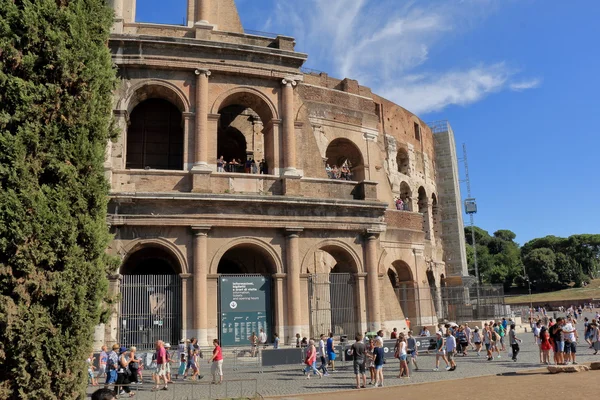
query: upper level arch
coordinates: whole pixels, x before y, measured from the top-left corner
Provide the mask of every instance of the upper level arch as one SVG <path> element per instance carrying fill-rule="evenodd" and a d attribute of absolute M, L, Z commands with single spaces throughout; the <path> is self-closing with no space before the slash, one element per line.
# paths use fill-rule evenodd
<path fill-rule="evenodd" d="M 213 114 L 217 114 L 224 108 L 234 105 L 241 105 L 251 109 L 258 114 L 263 123 L 266 124 L 273 120 L 279 120 L 279 114 L 276 107 L 268 97 L 263 93 L 261 91 L 249 86 L 239 86 L 226 91 L 217 97 L 212 106 L 211 113 Z"/>
<path fill-rule="evenodd" d="M 142 102 L 149 99 L 162 99 L 168 101 L 178 108 L 181 113 L 189 113 L 191 109 L 190 101 L 185 93 L 178 87 L 169 81 L 158 79 L 148 79 L 134 85 L 127 90 L 127 95 L 119 101 L 118 109 L 127 111 L 130 116 L 136 106 Z"/>
<path fill-rule="evenodd" d="M 365 172 L 364 159 L 362 153 L 357 145 L 349 139 L 343 138 L 337 138 L 330 142 L 327 147 L 325 159 L 328 166 L 327 172 L 330 173 L 328 168 L 331 168 L 331 175 L 328 177 L 335 179 L 345 179 L 355 181 L 363 181 L 365 178 Z M 344 175 L 345 166 L 349 169 L 351 175 Z"/>
<path fill-rule="evenodd" d="M 209 274 L 219 274 L 219 264 L 223 270 L 223 265 L 221 262 L 229 257 L 229 261 L 235 263 L 239 258 L 241 261 L 241 254 L 235 253 L 246 252 L 249 254 L 255 254 L 260 256 L 264 262 L 265 272 L 270 274 L 283 273 L 283 264 L 281 258 L 275 249 L 268 243 L 259 239 L 251 237 L 240 237 L 230 241 L 222 246 L 213 257 L 210 265 Z"/>

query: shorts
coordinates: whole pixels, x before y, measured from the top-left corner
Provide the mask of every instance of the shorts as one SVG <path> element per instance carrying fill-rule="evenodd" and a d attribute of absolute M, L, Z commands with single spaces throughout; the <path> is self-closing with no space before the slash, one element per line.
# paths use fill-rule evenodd
<path fill-rule="evenodd" d="M 406 361 L 407 359 L 407 354 L 402 354 L 399 356 L 399 360 L 402 361 Z"/>
<path fill-rule="evenodd" d="M 383 365 L 376 365 L 375 368 L 377 370 L 381 370 L 383 367 Z"/>
<path fill-rule="evenodd" d="M 366 369 L 364 361 L 363 362 L 359 361 L 360 362 L 354 362 L 353 364 L 354 374 L 357 375 L 365 375 L 366 371 Z"/>
<path fill-rule="evenodd" d="M 154 373 L 156 376 L 161 377 L 166 376 L 167 372 L 166 364 L 157 364 Z"/>
<path fill-rule="evenodd" d="M 187 364 L 187 369 L 193 369 L 195 371 L 197 370 L 197 366 L 195 362 L 193 361 L 188 361 Z"/>
<path fill-rule="evenodd" d="M 99 366 L 98 375 L 97 377 L 100 378 L 105 376 L 106 374 L 106 364 Z"/>
<path fill-rule="evenodd" d="M 211 367 L 211 374 L 214 375 L 223 376 L 222 366 L 223 364 L 223 360 L 218 360 L 220 361 L 213 361 Z"/>
<path fill-rule="evenodd" d="M 576 354 L 576 344 L 575 342 L 571 342 L 569 343 L 565 343 L 565 353 L 569 354 L 571 353 Z"/>
<path fill-rule="evenodd" d="M 454 351 L 448 351 L 447 353 L 447 357 L 449 361 L 453 360 L 454 358 L 454 353 L 455 355 Z"/>
<path fill-rule="evenodd" d="M 561 341 L 557 343 L 557 352 L 564 352 L 565 350 L 565 342 L 563 341 Z"/>
<path fill-rule="evenodd" d="M 474 342 L 475 345 L 481 345 L 481 342 Z"/>
<path fill-rule="evenodd" d="M 107 385 L 116 383 L 117 381 L 117 374 L 116 370 L 111 370 L 107 372 L 106 377 L 107 375 L 106 383 Z"/>
<path fill-rule="evenodd" d="M 335 361 L 336 357 L 336 353 L 334 352 L 328 352 L 328 359 L 331 361 Z"/>
<path fill-rule="evenodd" d="M 415 351 L 409 351 L 408 355 L 409 354 L 413 359 L 416 359 L 417 357 L 417 352 Z"/>
<path fill-rule="evenodd" d="M 442 349 L 440 350 L 439 350 L 435 353 L 440 356 L 445 356 L 446 351 L 444 350 L 446 349 Z"/>
<path fill-rule="evenodd" d="M 92 370 L 88 370 L 88 375 L 89 379 L 94 380 L 94 374 Z"/>

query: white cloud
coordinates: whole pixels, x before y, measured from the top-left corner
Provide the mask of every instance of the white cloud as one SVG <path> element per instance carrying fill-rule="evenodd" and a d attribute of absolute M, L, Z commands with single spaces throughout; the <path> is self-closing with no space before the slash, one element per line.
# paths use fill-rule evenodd
<path fill-rule="evenodd" d="M 539 87 L 541 85 L 542 81 L 541 79 L 537 78 L 533 79 L 523 81 L 515 82 L 510 84 L 510 89 L 514 91 L 518 91 L 518 92 Z"/>
<path fill-rule="evenodd" d="M 335 77 L 357 79 L 362 85 L 369 86 L 376 92 L 416 113 L 439 111 L 450 105 L 467 105 L 480 100 L 488 94 L 509 88 L 516 91 L 537 87 L 542 81 L 532 80 L 513 81 L 517 74 L 504 63 L 476 64 L 458 69 L 452 65 L 444 65 L 446 69 L 427 73 L 425 68 L 432 50 L 444 43 L 447 38 L 465 34 L 474 26 L 480 24 L 501 4 L 500 0 L 462 0 L 458 3 L 439 0 L 420 1 L 378 0 L 275 0 L 275 15 L 269 19 L 269 28 L 282 27 L 296 37 L 299 50 L 309 53 L 308 65 L 313 68 L 327 70 Z"/>

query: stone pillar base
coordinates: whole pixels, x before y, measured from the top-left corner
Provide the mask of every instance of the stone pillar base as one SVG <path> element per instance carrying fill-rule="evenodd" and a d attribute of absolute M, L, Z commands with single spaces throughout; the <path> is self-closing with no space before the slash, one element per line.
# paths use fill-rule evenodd
<path fill-rule="evenodd" d="M 192 192 L 197 193 L 211 193 L 210 180 L 211 174 L 211 170 L 200 169 L 203 167 L 197 164 L 192 170 Z M 199 169 L 193 169 L 197 167 Z"/>
<path fill-rule="evenodd" d="M 111 29 L 111 33 L 116 34 L 122 34 L 124 29 L 124 19 L 122 18 L 115 18 L 114 21 L 113 25 Z"/>
<path fill-rule="evenodd" d="M 300 176 L 294 177 L 284 177 L 283 182 L 283 194 L 289 196 L 302 196 L 301 189 L 301 185 Z"/>
<path fill-rule="evenodd" d="M 195 38 L 198 39 L 210 40 L 212 35 L 212 31 L 216 28 L 216 26 L 208 23 L 207 21 L 199 21 L 194 24 L 195 32 Z"/>

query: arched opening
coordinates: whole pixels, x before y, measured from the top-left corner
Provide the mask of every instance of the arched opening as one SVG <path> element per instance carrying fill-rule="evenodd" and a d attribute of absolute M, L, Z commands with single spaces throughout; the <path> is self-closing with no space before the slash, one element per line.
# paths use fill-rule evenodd
<path fill-rule="evenodd" d="M 254 245 L 246 245 L 242 244 L 229 249 L 221 258 L 218 265 L 217 274 L 258 274 L 268 276 L 276 273 L 276 267 L 270 255 L 264 250 Z"/>
<path fill-rule="evenodd" d="M 230 249 L 224 253 L 219 262 L 217 271 L 219 275 L 219 311 L 220 315 L 219 332 L 222 345 L 229 346 L 250 345 L 249 338 L 253 333 L 258 336 L 262 329 L 267 337 L 267 341 L 271 341 L 273 332 L 274 304 L 271 275 L 277 271 L 275 262 L 267 251 L 253 244 L 241 244 Z"/>
<path fill-rule="evenodd" d="M 321 334 L 333 333 L 337 335 L 355 335 L 359 330 L 359 324 L 356 300 L 357 296 L 356 275 L 358 268 L 354 259 L 345 249 L 334 245 L 328 245 L 320 248 L 315 254 L 316 265 L 314 274 L 309 277 L 310 325 L 310 330 L 311 337 L 317 337 Z"/>
<path fill-rule="evenodd" d="M 139 103 L 132 111 L 130 117 L 130 125 L 127 132 L 127 147 L 126 168 L 134 169 L 183 170 L 184 137 L 182 112 L 173 104 L 166 100 L 158 98 L 150 98 Z"/>
<path fill-rule="evenodd" d="M 409 158 L 407 150 L 403 148 L 398 149 L 398 150 L 396 159 L 398 168 L 398 172 L 405 175 L 410 175 L 409 170 Z"/>
<path fill-rule="evenodd" d="M 355 181 L 365 181 L 365 170 L 363 157 L 358 147 L 352 141 L 343 138 L 339 138 L 332 141 L 327 148 L 326 153 L 326 163 L 331 168 L 331 172 L 327 168 L 328 176 L 333 179 L 339 179 Z"/>
<path fill-rule="evenodd" d="M 409 185 L 405 182 L 401 182 L 400 189 L 400 198 L 401 198 L 403 202 L 403 206 L 405 211 L 412 211 L 413 206 L 412 205 L 412 192 Z"/>
<path fill-rule="evenodd" d="M 121 268 L 122 280 L 120 289 L 122 298 L 120 305 L 119 326 L 119 342 L 124 346 L 134 345 L 141 349 L 152 349 L 158 339 L 174 343 L 180 339 L 182 323 L 182 289 L 181 280 L 178 274 L 182 269 L 174 255 L 169 251 L 160 247 L 149 246 L 137 250 L 127 258 Z"/>
<path fill-rule="evenodd" d="M 273 174 L 281 164 L 279 152 L 275 149 L 274 130 L 274 112 L 266 101 L 257 94 L 250 92 L 241 91 L 232 94 L 223 100 L 218 106 L 219 114 L 217 145 L 218 172 Z"/>
<path fill-rule="evenodd" d="M 431 239 L 431 230 L 429 218 L 429 208 L 428 197 L 424 188 L 420 187 L 418 190 L 418 203 L 419 213 L 423 214 L 423 229 L 425 233 L 425 239 Z"/>
<path fill-rule="evenodd" d="M 407 263 L 401 260 L 393 261 L 391 269 L 392 270 L 396 281 L 394 288 L 400 307 L 405 318 L 408 318 L 412 321 L 418 320 L 419 316 L 418 311 L 419 307 L 418 302 L 418 288 L 416 287 L 410 267 Z"/>
<path fill-rule="evenodd" d="M 437 197 L 434 192 L 432 195 L 432 208 L 433 226 L 434 238 L 439 241 L 441 238 L 441 214 L 438 203 Z"/>

